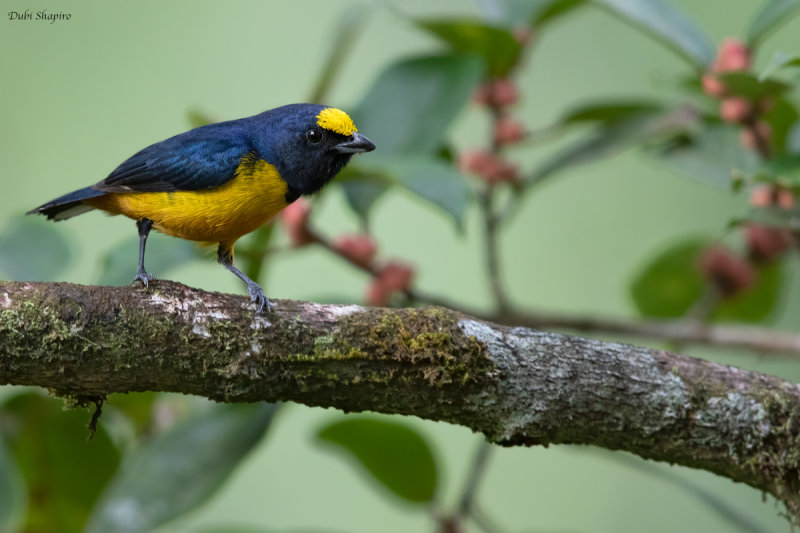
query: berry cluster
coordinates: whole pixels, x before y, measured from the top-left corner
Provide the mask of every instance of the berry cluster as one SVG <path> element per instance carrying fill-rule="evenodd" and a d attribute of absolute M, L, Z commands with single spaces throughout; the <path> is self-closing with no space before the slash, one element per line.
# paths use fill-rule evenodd
<path fill-rule="evenodd" d="M 722 245 L 715 245 L 705 250 L 700 260 L 700 267 L 705 276 L 713 283 L 723 297 L 733 297 L 753 286 L 757 279 L 756 266 L 778 259 L 800 242 L 798 235 L 788 228 L 767 226 L 753 223 L 744 226 L 744 235 L 746 246 L 746 255 L 741 255 Z M 795 198 L 791 191 L 763 184 L 753 190 L 751 196 L 751 204 L 755 207 L 771 207 L 790 210 L 795 204 Z"/>
<path fill-rule="evenodd" d="M 379 246 L 369 234 L 348 234 L 339 236 L 330 243 L 312 229 L 309 222 L 312 207 L 305 198 L 300 198 L 281 212 L 281 220 L 293 247 L 297 248 L 319 243 L 357 267 L 370 273 L 372 277 L 366 291 L 365 299 L 369 306 L 385 306 L 389 304 L 392 296 L 396 293 L 408 293 L 415 273 L 414 267 L 402 261 L 392 260 L 380 262 L 375 260 Z"/>
<path fill-rule="evenodd" d="M 466 173 L 475 175 L 490 186 L 503 182 L 515 185 L 519 185 L 519 171 L 517 166 L 506 159 L 501 153 L 501 149 L 506 146 L 517 143 L 525 138 L 526 134 L 524 127 L 519 121 L 510 116 L 509 108 L 517 102 L 519 97 L 517 88 L 510 78 L 498 78 L 489 80 L 477 89 L 474 98 L 477 104 L 490 109 L 493 119 L 493 130 L 492 145 L 490 149 L 472 149 L 466 150 L 459 155 L 458 165 L 461 170 Z"/>
<path fill-rule="evenodd" d="M 741 142 L 746 147 L 759 150 L 764 157 L 769 157 L 769 147 L 772 136 L 772 132 L 769 123 L 761 119 L 762 115 L 770 110 L 774 103 L 771 99 L 753 100 L 730 94 L 728 89 L 718 75 L 729 72 L 746 72 L 752 67 L 752 59 L 750 49 L 742 42 L 735 39 L 726 39 L 720 46 L 715 60 L 712 65 L 711 71 L 703 75 L 702 80 L 703 89 L 706 94 L 720 101 L 720 116 L 724 122 L 742 125 L 741 136 Z"/>
<path fill-rule="evenodd" d="M 769 123 L 762 119 L 764 113 L 770 110 L 774 102 L 768 99 L 753 100 L 730 94 L 729 90 L 719 78 L 720 74 L 728 72 L 747 72 L 752 66 L 751 50 L 742 42 L 735 39 L 726 39 L 720 46 L 711 70 L 702 77 L 703 90 L 707 95 L 720 100 L 720 117 L 725 122 L 741 125 L 740 140 L 745 147 L 756 150 L 763 158 L 769 158 L 771 151 L 772 131 Z M 798 243 L 798 236 L 789 229 L 748 223 L 743 230 L 746 244 L 746 255 L 740 255 L 720 244 L 706 249 L 700 261 L 700 267 L 705 276 L 712 281 L 724 297 L 734 296 L 752 286 L 757 279 L 756 266 L 779 258 Z M 795 204 L 795 198 L 790 190 L 764 184 L 754 189 L 751 196 L 751 204 L 755 207 L 773 207 L 790 210 Z"/>

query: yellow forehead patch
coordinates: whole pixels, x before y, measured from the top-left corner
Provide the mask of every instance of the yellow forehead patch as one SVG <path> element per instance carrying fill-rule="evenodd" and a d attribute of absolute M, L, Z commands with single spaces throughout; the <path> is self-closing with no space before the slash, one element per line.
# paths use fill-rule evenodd
<path fill-rule="evenodd" d="M 317 125 L 323 128 L 345 136 L 349 136 L 358 131 L 357 130 L 351 118 L 344 112 L 336 108 L 329 107 L 324 109 L 316 116 L 317 120 Z"/>

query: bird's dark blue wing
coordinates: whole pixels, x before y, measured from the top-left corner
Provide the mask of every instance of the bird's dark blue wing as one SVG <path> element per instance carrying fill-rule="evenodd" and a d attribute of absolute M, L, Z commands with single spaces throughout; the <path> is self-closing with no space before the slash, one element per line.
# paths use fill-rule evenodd
<path fill-rule="evenodd" d="M 222 185 L 235 177 L 237 168 L 243 156 L 253 151 L 244 127 L 243 120 L 239 120 L 209 125 L 192 130 L 147 147 L 131 157 L 114 170 L 107 178 L 96 184 L 94 188 L 106 192 L 163 192 L 208 189 Z"/>

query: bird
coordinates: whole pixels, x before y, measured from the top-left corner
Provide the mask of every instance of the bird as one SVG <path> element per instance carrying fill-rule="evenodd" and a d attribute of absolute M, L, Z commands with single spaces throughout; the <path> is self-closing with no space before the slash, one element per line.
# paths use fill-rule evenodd
<path fill-rule="evenodd" d="M 300 197 L 314 194 L 333 179 L 355 154 L 373 151 L 376 145 L 358 131 L 350 116 L 338 108 L 315 104 L 289 104 L 249 117 L 201 126 L 148 146 L 121 163 L 104 179 L 94 184 L 63 195 L 31 210 L 26 214 L 41 214 L 54 221 L 64 220 L 96 209 L 135 220 L 139 237 L 139 255 L 137 271 L 132 283 L 139 281 L 146 287 L 155 278 L 145 270 L 144 260 L 147 237 L 152 229 L 182 239 L 217 245 L 217 261 L 244 282 L 257 313 L 271 310 L 270 302 L 259 285 L 234 266 L 234 243 L 242 236 L 258 228 Z"/>

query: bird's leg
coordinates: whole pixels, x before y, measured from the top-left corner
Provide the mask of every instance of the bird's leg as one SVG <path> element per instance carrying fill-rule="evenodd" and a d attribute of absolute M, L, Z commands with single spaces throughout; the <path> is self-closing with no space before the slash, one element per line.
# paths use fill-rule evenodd
<path fill-rule="evenodd" d="M 220 243 L 218 249 L 218 262 L 235 275 L 247 285 L 251 301 L 257 305 L 256 313 L 261 313 L 265 306 L 268 313 L 271 312 L 271 306 L 269 300 L 265 295 L 261 287 L 233 265 L 233 243 Z"/>
<path fill-rule="evenodd" d="M 137 272 L 133 282 L 140 281 L 148 288 L 148 282 L 155 279 L 155 277 L 146 272 L 144 265 L 144 256 L 147 237 L 153 225 L 153 221 L 147 218 L 143 218 L 136 221 L 139 235 L 139 259 Z"/>

